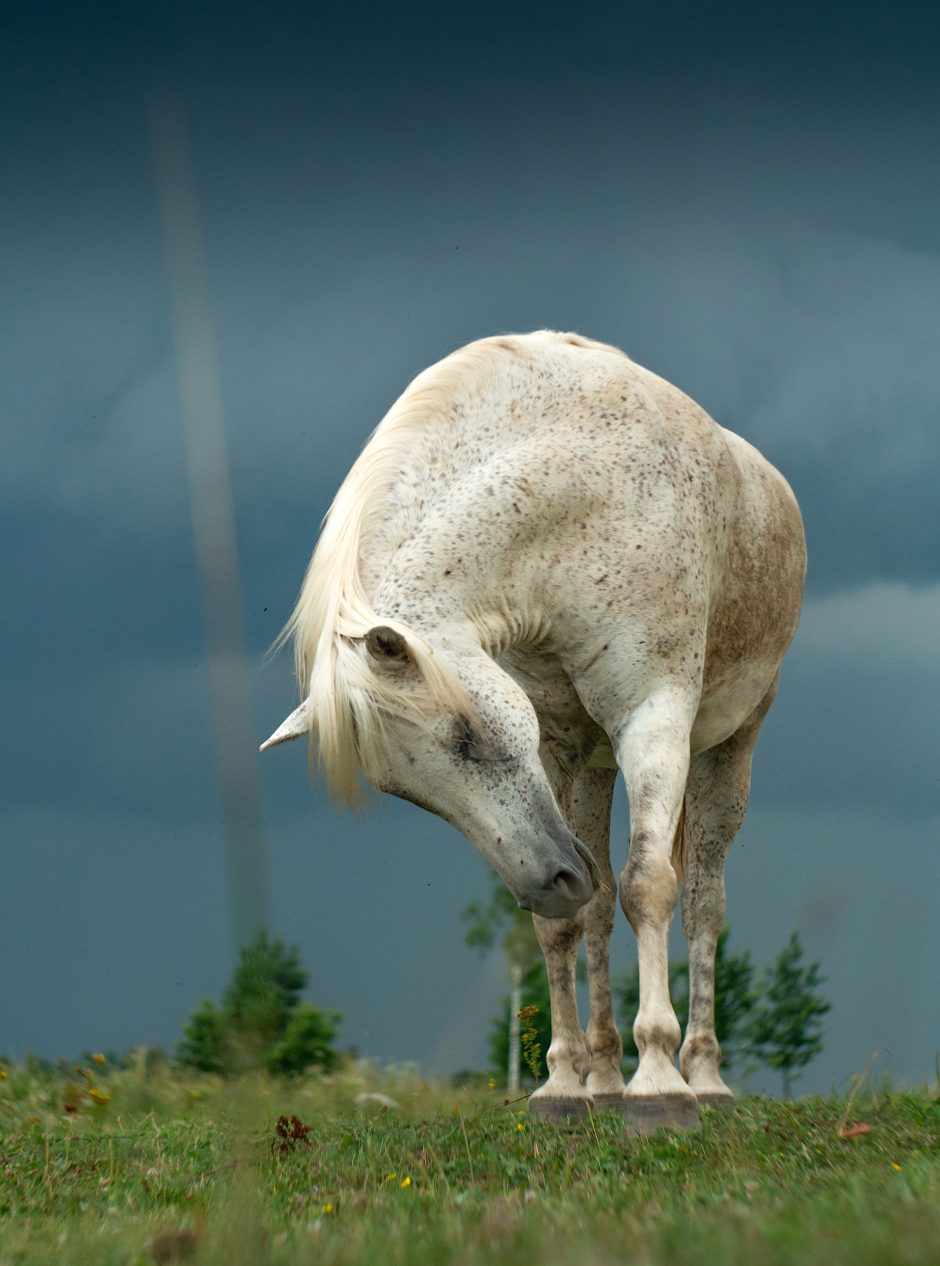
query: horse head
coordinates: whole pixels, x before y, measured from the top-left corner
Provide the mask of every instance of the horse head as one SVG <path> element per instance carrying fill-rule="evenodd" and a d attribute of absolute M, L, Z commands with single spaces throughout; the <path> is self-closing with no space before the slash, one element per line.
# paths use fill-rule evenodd
<path fill-rule="evenodd" d="M 456 827 L 492 865 L 521 907 L 548 918 L 569 917 L 590 899 L 598 881 L 592 855 L 569 829 L 557 805 L 539 755 L 539 727 L 535 712 L 523 690 L 478 646 L 466 645 L 447 657 L 402 626 L 375 625 L 358 638 L 345 638 L 334 665 L 329 706 L 351 710 L 356 762 L 371 785 L 431 811 Z M 316 693 L 312 692 L 263 745 L 262 750 L 307 734 L 317 740 L 327 766 L 343 759 L 342 753 L 324 753 Z"/>

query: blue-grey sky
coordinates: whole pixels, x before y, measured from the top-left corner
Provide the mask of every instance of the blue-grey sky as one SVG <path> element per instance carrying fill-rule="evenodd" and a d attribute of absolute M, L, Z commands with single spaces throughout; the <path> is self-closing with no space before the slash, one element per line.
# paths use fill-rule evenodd
<path fill-rule="evenodd" d="M 371 428 L 416 371 L 478 335 L 551 326 L 616 343 L 698 399 L 717 419 L 754 441 L 791 479 L 805 511 L 811 559 L 806 612 L 756 758 L 752 808 L 727 870 L 733 942 L 766 961 L 796 927 L 830 979 L 826 1051 L 803 1081 L 809 1089 L 842 1083 L 876 1052 L 897 1078 L 927 1078 L 940 1040 L 935 964 L 940 960 L 940 777 L 940 466 L 938 320 L 940 305 L 940 29 L 920 5 L 493 5 L 160 5 L 7 4 L 0 54 L 2 409 L 2 845 L 0 1054 L 73 1055 L 83 1049 L 175 1042 L 189 1009 L 223 989 L 234 959 L 198 576 L 195 566 L 150 119 L 154 97 L 170 88 L 186 107 L 230 455 L 259 740 L 294 703 L 289 659 L 261 660 L 290 609 L 326 504 Z M 388 798 L 357 819 L 308 787 L 300 748 L 259 756 L 274 931 L 301 946 L 315 1001 L 344 1011 L 343 1041 L 370 1055 L 444 1071 L 483 1062 L 488 1019 L 504 987 L 498 962 L 483 964 L 463 946 L 459 910 L 488 889 L 487 868 L 447 825 Z M 615 819 L 614 857 L 626 856 L 624 805 Z M 622 918 L 617 961 L 634 961 Z"/>

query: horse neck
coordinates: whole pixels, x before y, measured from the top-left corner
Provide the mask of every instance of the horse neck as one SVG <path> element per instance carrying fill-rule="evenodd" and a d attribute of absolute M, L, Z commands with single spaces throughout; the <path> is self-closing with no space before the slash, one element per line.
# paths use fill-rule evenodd
<path fill-rule="evenodd" d="M 435 645 L 454 647 L 481 647 L 495 659 L 517 646 L 541 646 L 550 636 L 548 589 L 539 560 L 501 540 L 496 532 L 486 542 L 478 533 L 479 525 L 463 525 L 459 530 L 447 531 L 438 523 L 431 530 L 419 532 L 397 550 L 382 572 L 371 595 L 377 615 L 398 620 L 420 633 Z"/>
<path fill-rule="evenodd" d="M 547 466 L 541 459 L 545 446 L 532 443 L 531 430 L 548 430 L 540 415 L 541 398 L 527 381 L 528 396 L 520 391 L 518 410 L 505 385 L 489 399 L 477 400 L 457 411 L 444 443 L 438 433 L 400 473 L 392 494 L 376 504 L 360 548 L 360 571 L 365 589 L 377 613 L 406 623 L 433 640 L 472 640 L 496 656 L 516 646 L 538 644 L 548 635 L 555 580 L 550 553 L 543 547 L 560 509 L 584 498 L 583 490 L 574 488 L 565 461 Z"/>

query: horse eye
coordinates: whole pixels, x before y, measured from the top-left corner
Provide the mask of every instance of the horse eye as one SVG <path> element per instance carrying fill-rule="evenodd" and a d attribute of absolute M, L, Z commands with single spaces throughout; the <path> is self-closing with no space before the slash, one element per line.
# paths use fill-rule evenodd
<path fill-rule="evenodd" d="M 467 718 L 459 715 L 455 726 L 454 741 L 456 752 L 463 760 L 474 761 L 479 761 L 487 759 L 483 742 Z"/>

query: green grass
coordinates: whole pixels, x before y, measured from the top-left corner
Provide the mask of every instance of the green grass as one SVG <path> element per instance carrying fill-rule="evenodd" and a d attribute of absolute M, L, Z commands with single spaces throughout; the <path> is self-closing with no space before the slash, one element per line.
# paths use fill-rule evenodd
<path fill-rule="evenodd" d="M 620 1119 L 607 1116 L 566 1128 L 529 1123 L 520 1104 L 506 1104 L 498 1092 L 457 1092 L 425 1085 L 406 1071 L 373 1086 L 361 1069 L 295 1083 L 259 1079 L 230 1084 L 141 1065 L 113 1073 L 90 1065 L 87 1077 L 13 1069 L 0 1084 L 0 1266 L 58 1263 L 137 1264 L 165 1261 L 261 1266 L 305 1262 L 332 1264 L 546 1263 L 597 1266 L 630 1263 L 837 1266 L 935 1266 L 940 1260 L 940 1099 L 931 1091 L 859 1095 L 848 1108 L 843 1100 L 811 1098 L 788 1103 L 749 1097 L 729 1116 L 705 1111 L 700 1131 L 637 1140 L 625 1134 Z M 281 1114 L 294 1114 L 311 1128 L 306 1139 L 278 1150 L 274 1126 Z M 401 1104 L 397 1110 L 358 1111 L 352 1097 L 363 1089 L 383 1089 Z M 845 1121 L 864 1121 L 871 1131 L 851 1138 L 839 1137 Z"/>

